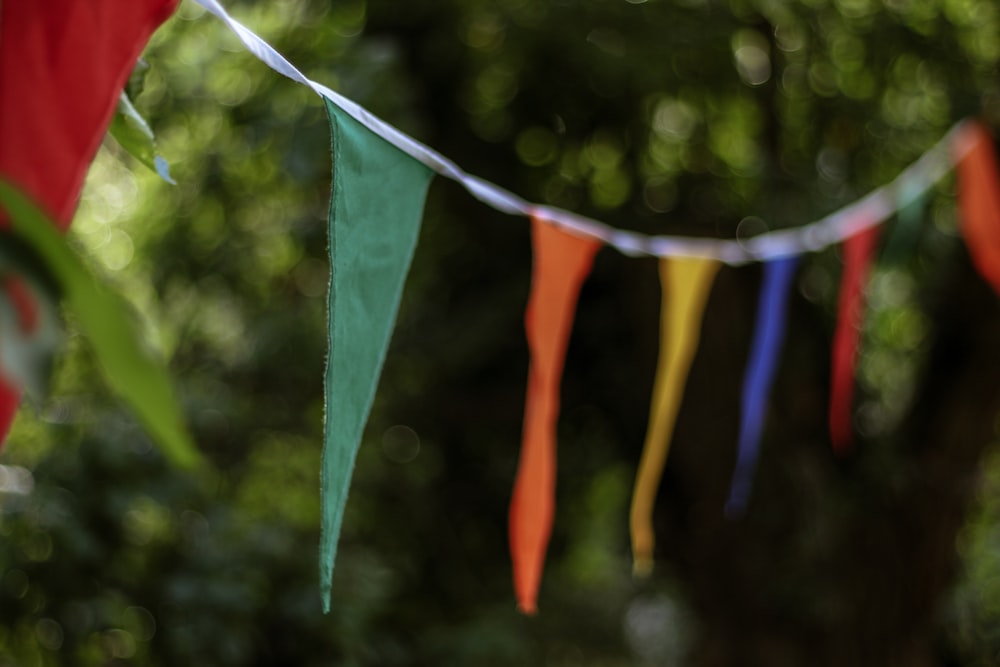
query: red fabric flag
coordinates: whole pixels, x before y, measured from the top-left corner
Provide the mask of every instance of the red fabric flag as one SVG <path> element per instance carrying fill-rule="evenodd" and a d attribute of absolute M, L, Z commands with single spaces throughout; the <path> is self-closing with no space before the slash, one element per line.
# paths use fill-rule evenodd
<path fill-rule="evenodd" d="M 526 330 L 530 353 L 529 381 L 527 391 L 522 447 L 509 515 L 514 584 L 520 610 L 528 615 L 537 612 L 536 600 L 554 514 L 556 469 L 556 425 L 558 416 L 560 384 L 566 349 L 581 285 L 591 269 L 593 258 L 601 244 L 597 241 L 574 236 L 539 218 L 532 218 L 532 237 L 534 256 L 531 291 L 525 317 Z"/>
<path fill-rule="evenodd" d="M 879 231 L 878 227 L 871 227 L 846 239 L 843 245 L 844 264 L 838 303 L 838 313 L 832 348 L 832 373 L 829 417 L 831 438 L 836 453 L 845 453 L 852 443 L 852 408 L 856 358 L 865 305 L 864 292 Z"/>
<path fill-rule="evenodd" d="M 172 13 L 178 0 L 0 0 L 0 176 L 30 196 L 64 230 L 69 226 L 86 173 L 111 120 L 121 92 L 145 44 L 156 27 Z M 19 391 L 0 380 L 0 446 L 5 437 L 19 402 Z M 0 211 L 0 227 L 8 224 Z"/>
<path fill-rule="evenodd" d="M 957 192 L 961 218 L 961 230 L 969 249 L 972 261 L 978 272 L 988 281 L 995 291 L 1000 295 L 1000 176 L 992 136 L 982 124 L 969 121 L 956 136 L 956 152 L 965 153 L 957 165 Z"/>

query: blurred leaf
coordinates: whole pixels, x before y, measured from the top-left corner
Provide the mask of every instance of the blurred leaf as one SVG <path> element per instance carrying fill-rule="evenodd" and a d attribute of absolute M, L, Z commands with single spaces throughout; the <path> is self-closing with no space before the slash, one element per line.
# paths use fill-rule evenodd
<path fill-rule="evenodd" d="M 0 342 L 0 370 L 3 376 L 30 396 L 43 397 L 47 395 L 52 366 L 56 353 L 63 343 L 63 328 L 58 305 L 60 294 L 55 282 L 36 253 L 19 237 L 10 233 L 0 234 Z"/>
<path fill-rule="evenodd" d="M 166 160 L 156 153 L 155 137 L 149 125 L 136 109 L 132 103 L 127 93 L 123 91 L 109 130 L 111 134 L 124 149 L 167 182 L 176 185 L 169 173 L 169 166 Z"/>
<path fill-rule="evenodd" d="M 42 213 L 27 199 L 4 181 L 0 181 L 0 202 L 10 215 L 14 231 L 24 238 L 44 260 L 64 293 L 66 301 L 75 314 L 105 372 L 109 384 L 131 407 L 170 459 L 176 464 L 186 468 L 200 466 L 202 461 L 183 425 L 180 409 L 173 397 L 168 374 L 164 366 L 144 349 L 135 326 L 119 296 L 97 282 Z"/>
<path fill-rule="evenodd" d="M 54 355 L 64 339 L 59 316 L 57 302 L 53 294 L 41 288 L 31 276 L 20 273 L 8 266 L 0 268 L 0 340 L 4 341 L 0 349 L 0 369 L 5 378 L 12 381 L 30 395 L 43 398 L 47 393 Z"/>
<path fill-rule="evenodd" d="M 126 85 L 126 92 L 129 97 L 134 98 L 138 96 L 145 89 L 146 81 L 146 76 L 150 69 L 150 65 L 145 59 L 140 57 L 137 61 L 135 67 L 132 72 Z"/>

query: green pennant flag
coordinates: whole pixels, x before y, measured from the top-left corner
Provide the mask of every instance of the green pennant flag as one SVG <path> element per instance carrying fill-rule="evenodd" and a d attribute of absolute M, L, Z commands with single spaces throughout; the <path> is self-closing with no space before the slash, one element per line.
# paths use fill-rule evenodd
<path fill-rule="evenodd" d="M 329 612 L 334 561 L 352 471 L 366 421 L 369 414 L 419 232 L 424 202 L 433 172 L 356 121 L 330 101 L 326 100 L 332 135 L 333 180 L 328 228 L 331 275 L 328 296 L 328 354 L 325 378 L 325 428 L 321 478 L 322 519 L 320 554 L 320 583 L 324 612 Z"/>

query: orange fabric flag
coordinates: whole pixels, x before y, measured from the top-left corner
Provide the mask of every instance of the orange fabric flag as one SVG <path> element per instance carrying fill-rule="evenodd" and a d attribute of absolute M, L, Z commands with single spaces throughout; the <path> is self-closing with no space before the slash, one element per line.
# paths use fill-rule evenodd
<path fill-rule="evenodd" d="M 1000 173 L 994 151 L 993 140 L 987 129 L 980 123 L 970 122 L 963 127 L 956 139 L 956 149 L 966 153 L 957 166 L 957 180 L 958 200 L 961 216 L 961 229 L 976 269 L 988 282 L 1000 294 Z"/>
<path fill-rule="evenodd" d="M 532 217 L 533 265 L 531 291 L 525 317 L 530 360 L 521 454 L 509 514 L 510 541 L 515 592 L 520 610 L 527 614 L 537 613 L 536 600 L 554 514 L 556 470 L 556 429 L 559 407 L 559 391 L 566 349 L 580 288 L 591 268 L 594 256 L 601 245 L 598 241 L 574 236 L 539 218 Z"/>
<path fill-rule="evenodd" d="M 697 349 L 703 314 L 710 288 L 719 267 L 718 261 L 699 258 L 660 259 L 660 274 L 662 290 L 661 324 L 660 328 L 661 346 L 654 385 L 649 425 L 635 483 L 631 508 L 630 524 L 635 574 L 648 574 L 652 567 L 654 536 L 652 521 L 653 506 L 669 450 L 673 430 L 691 363 Z"/>
<path fill-rule="evenodd" d="M 854 392 L 855 367 L 865 305 L 864 290 L 880 228 L 876 226 L 860 232 L 846 239 L 843 244 L 844 265 L 838 302 L 838 313 L 832 348 L 832 367 L 829 418 L 830 432 L 834 450 L 842 454 L 850 448 L 852 441 L 852 407 Z"/>

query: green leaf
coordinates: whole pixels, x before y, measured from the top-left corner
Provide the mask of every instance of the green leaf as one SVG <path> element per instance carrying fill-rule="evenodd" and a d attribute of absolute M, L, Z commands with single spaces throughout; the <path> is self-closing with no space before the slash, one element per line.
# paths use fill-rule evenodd
<path fill-rule="evenodd" d="M 119 296 L 97 281 L 42 212 L 7 182 L 0 180 L 0 204 L 10 215 L 14 232 L 31 246 L 47 266 L 62 292 L 67 305 L 75 315 L 105 373 L 109 385 L 130 407 L 170 460 L 182 467 L 189 468 L 202 467 L 203 460 L 186 431 L 180 409 L 174 398 L 168 373 L 162 362 L 153 358 L 142 344 L 135 322 L 128 313 L 127 306 Z"/>
<path fill-rule="evenodd" d="M 117 109 L 109 129 L 110 133 L 123 148 L 146 166 L 158 174 L 164 180 L 172 184 L 176 184 L 169 173 L 169 166 L 165 159 L 156 154 L 155 137 L 149 125 L 134 107 L 127 93 L 122 91 Z"/>
<path fill-rule="evenodd" d="M 137 60 L 136 65 L 131 74 L 125 88 L 127 95 L 131 98 L 135 98 L 144 91 L 146 75 L 150 69 L 149 63 L 141 57 Z"/>

